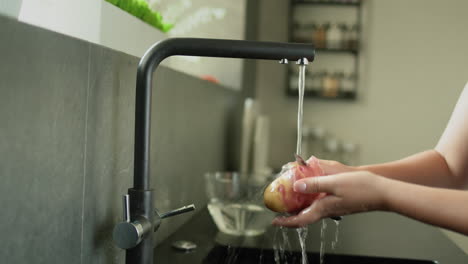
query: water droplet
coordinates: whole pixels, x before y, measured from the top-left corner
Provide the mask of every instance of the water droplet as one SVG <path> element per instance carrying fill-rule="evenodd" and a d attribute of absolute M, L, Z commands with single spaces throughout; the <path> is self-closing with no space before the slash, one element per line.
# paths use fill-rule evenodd
<path fill-rule="evenodd" d="M 333 240 L 331 244 L 332 246 L 332 250 L 335 250 L 338 243 L 339 235 L 339 227 L 340 221 L 338 221 L 334 220 L 335 226 L 335 231 L 334 242 Z"/>
<path fill-rule="evenodd" d="M 325 236 L 327 225 L 326 221 L 324 218 L 321 222 L 321 230 L 320 235 L 321 239 L 320 250 L 320 264 L 322 264 L 324 263 L 325 249 L 326 242 L 325 241 Z"/>

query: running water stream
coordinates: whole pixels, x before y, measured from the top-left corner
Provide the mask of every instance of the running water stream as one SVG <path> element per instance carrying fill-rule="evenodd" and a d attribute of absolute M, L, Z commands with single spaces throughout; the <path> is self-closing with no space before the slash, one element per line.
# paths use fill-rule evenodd
<path fill-rule="evenodd" d="M 297 128 L 297 137 L 296 154 L 301 157 L 302 153 L 302 134 L 303 112 L 303 104 L 305 85 L 305 72 L 307 63 L 308 63 L 306 58 L 298 60 L 299 68 L 299 72 L 298 89 L 299 93 L 298 98 L 298 105 Z M 302 264 L 307 264 L 308 262 L 307 257 L 306 244 L 306 239 L 308 231 L 308 227 L 296 228 L 301 248 L 302 258 Z"/>
<path fill-rule="evenodd" d="M 297 127 L 297 137 L 296 154 L 300 156 L 301 156 L 302 152 L 302 137 L 303 115 L 303 102 L 304 98 L 305 82 L 305 77 L 306 63 L 301 63 L 301 59 L 298 63 L 300 63 L 299 66 L 299 72 L 298 89 L 299 93 L 298 98 L 298 106 Z M 307 61 L 304 57 L 305 62 Z"/>
<path fill-rule="evenodd" d="M 299 241 L 301 248 L 302 258 L 302 264 L 306 264 L 308 263 L 306 247 L 306 244 L 305 244 L 308 232 L 308 228 L 306 227 L 302 227 L 296 229 L 298 235 Z"/>
<path fill-rule="evenodd" d="M 298 61 L 299 66 L 298 95 L 298 105 L 297 128 L 297 137 L 296 154 L 300 156 L 302 155 L 302 144 L 303 110 L 303 104 L 305 85 L 305 74 L 306 66 L 308 63 L 305 58 Z M 302 256 L 302 264 L 307 264 L 307 258 L 306 245 L 305 243 L 308 231 L 307 227 L 304 227 L 296 229 L 298 236 L 301 248 Z M 324 260 L 326 242 L 325 244 L 325 235 L 327 224 L 325 220 L 322 220 L 320 236 L 321 241 L 320 246 L 320 264 L 323 264 Z M 335 239 L 332 244 L 332 248 L 334 249 L 338 241 L 338 226 L 339 222 L 335 221 L 336 224 Z"/>
<path fill-rule="evenodd" d="M 303 109 L 303 105 L 305 85 L 305 74 L 306 66 L 308 63 L 305 58 L 298 61 L 299 66 L 298 95 L 298 104 L 297 127 L 297 137 L 296 154 L 301 156 L 302 152 L 302 141 Z M 277 240 L 276 231 L 274 240 L 280 242 L 274 246 L 274 258 L 276 264 L 284 263 L 288 263 L 285 254 L 286 247 L 290 246 L 289 243 L 286 230 L 284 228 L 280 228 L 282 235 L 282 241 Z M 302 260 L 302 264 L 307 264 L 308 262 L 306 247 L 306 240 L 308 232 L 308 227 L 296 228 L 301 249 Z M 321 225 L 320 237 L 321 241 L 320 246 L 320 264 L 323 264 L 324 260 L 326 242 L 325 244 L 325 235 L 327 224 L 325 220 L 322 220 Z M 332 249 L 335 249 L 338 239 L 338 228 L 339 222 L 335 221 L 336 226 L 335 237 L 334 241 L 332 243 Z"/>
<path fill-rule="evenodd" d="M 275 264 L 288 264 L 288 261 L 287 250 L 291 250 L 291 247 L 289 241 L 288 232 L 287 228 L 281 227 L 279 227 L 275 230 L 274 239 L 275 242 L 273 246 L 274 252 L 274 256 Z M 281 231 L 281 237 L 278 238 L 278 231 Z"/>

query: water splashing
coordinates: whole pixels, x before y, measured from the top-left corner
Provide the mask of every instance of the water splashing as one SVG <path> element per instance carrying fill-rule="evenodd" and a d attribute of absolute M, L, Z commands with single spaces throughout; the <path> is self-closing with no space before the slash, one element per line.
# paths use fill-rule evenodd
<path fill-rule="evenodd" d="M 320 264 L 322 264 L 324 263 L 325 249 L 326 244 L 325 241 L 325 236 L 327 225 L 326 221 L 324 218 L 321 222 L 321 227 L 320 236 L 321 240 L 320 249 Z"/>
<path fill-rule="evenodd" d="M 236 263 L 239 254 L 238 253 L 238 249 L 235 247 L 228 245 L 227 250 L 227 257 L 225 261 L 226 264 L 231 264 Z"/>
<path fill-rule="evenodd" d="M 288 250 L 291 250 L 291 246 L 289 240 L 288 233 L 288 229 L 283 227 L 279 227 L 274 230 L 276 231 L 275 232 L 273 238 L 273 242 L 274 258 L 275 264 L 288 264 L 288 257 L 291 257 L 287 255 Z M 281 233 L 281 236 L 278 236 L 278 229 Z"/>
<path fill-rule="evenodd" d="M 307 237 L 308 232 L 308 228 L 307 227 L 303 227 L 301 228 L 297 228 L 296 230 L 298 235 L 301 248 L 302 256 L 302 264 L 307 264 L 308 262 L 307 257 L 306 246 L 305 242 Z"/>
<path fill-rule="evenodd" d="M 258 263 L 261 264 L 263 263 L 263 247 L 260 252 L 259 260 Z"/>
<path fill-rule="evenodd" d="M 283 227 L 280 227 L 281 232 L 282 230 L 283 245 L 282 249 L 280 251 L 281 256 L 284 261 L 285 264 L 287 264 L 287 257 L 285 253 L 285 252 L 287 248 L 291 249 L 287 232 L 287 229 Z"/>
<path fill-rule="evenodd" d="M 279 253 L 279 251 L 276 247 L 276 244 L 274 247 L 274 256 L 275 264 L 281 264 Z"/>
<path fill-rule="evenodd" d="M 280 251 L 278 247 L 278 246 L 280 242 L 278 242 L 277 235 L 279 228 L 275 228 L 275 230 L 273 238 L 273 246 L 274 256 L 275 264 L 280 264 L 280 260 L 279 251 Z"/>
<path fill-rule="evenodd" d="M 288 229 L 283 227 L 279 227 L 275 229 L 275 232 L 273 236 L 273 257 L 275 261 L 275 264 L 288 264 L 288 261 L 287 250 L 291 250 L 291 244 L 289 243 L 288 230 Z M 281 231 L 281 236 L 278 236 L 278 230 Z"/>
<path fill-rule="evenodd" d="M 335 250 L 338 243 L 339 233 L 339 227 L 340 221 L 334 220 L 335 226 L 335 232 L 334 241 L 332 241 L 331 246 L 332 246 L 332 250 Z"/>

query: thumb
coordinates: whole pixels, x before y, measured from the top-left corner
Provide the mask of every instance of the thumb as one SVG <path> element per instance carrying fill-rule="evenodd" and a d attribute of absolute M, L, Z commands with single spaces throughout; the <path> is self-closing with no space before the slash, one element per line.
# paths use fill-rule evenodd
<path fill-rule="evenodd" d="M 317 176 L 315 177 L 311 177 L 299 180 L 295 182 L 293 187 L 295 192 L 304 193 L 318 193 L 323 192 L 330 193 L 334 193 L 336 182 L 333 176 Z"/>

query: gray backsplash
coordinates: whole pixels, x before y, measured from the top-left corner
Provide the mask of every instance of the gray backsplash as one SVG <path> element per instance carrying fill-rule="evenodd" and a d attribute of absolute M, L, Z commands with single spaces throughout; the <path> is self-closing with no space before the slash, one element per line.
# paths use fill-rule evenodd
<path fill-rule="evenodd" d="M 122 218 L 121 197 L 132 184 L 133 164 L 134 104 L 135 80 L 138 58 L 5 18 L 0 16 L 0 177 L 1 238 L 0 243 L 2 263 L 123 263 L 124 252 L 113 245 L 111 239 L 112 226 Z M 194 202 L 200 208 L 206 204 L 203 182 L 203 172 L 226 169 L 228 129 L 234 127 L 228 123 L 240 98 L 235 92 L 161 66 L 156 73 L 153 98 L 151 171 L 152 185 L 156 192 L 155 204 L 161 212 Z M 160 242 L 190 218 L 192 213 L 164 221 L 155 239 Z"/>

